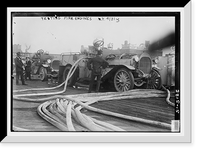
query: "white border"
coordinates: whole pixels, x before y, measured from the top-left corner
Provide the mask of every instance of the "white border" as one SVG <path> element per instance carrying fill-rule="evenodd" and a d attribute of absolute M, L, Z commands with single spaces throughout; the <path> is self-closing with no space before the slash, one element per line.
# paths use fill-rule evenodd
<path fill-rule="evenodd" d="M 7 10 L 7 76 L 10 76 L 11 76 L 11 69 L 10 71 L 11 63 L 11 58 L 10 60 L 11 54 L 11 29 L 10 31 L 11 27 L 11 12 L 10 14 Z M 7 80 L 7 136 L 3 141 L 8 137 L 9 137 L 9 133 L 10 127 L 8 127 L 9 126 L 11 126 L 10 121 L 11 123 L 10 117 L 11 119 L 11 114 L 9 106 L 10 108 L 11 106 L 11 79 L 12 78 L 8 77 Z"/>
<path fill-rule="evenodd" d="M 109 7 L 111 8 L 107 7 L 103 8 L 104 7 L 94 7 L 96 8 L 86 7 L 83 8 L 79 7 L 48 7 L 50 8 L 45 7 L 41 7 L 37 8 L 31 7 L 26 8 L 24 7 L 15 7 L 9 8 L 8 6 L 8 12 L 15 12 L 13 11 L 20 12 L 54 12 L 52 11 L 59 12 L 116 12 L 114 11 L 119 12 L 171 12 L 178 11 L 178 12 L 184 8 L 180 7 L 172 7 L 174 8 L 164 7 L 160 8 L 156 7 L 142 8 L 144 7 L 128 7 L 122 8 L 124 7 L 119 8 Z"/>
<path fill-rule="evenodd" d="M 21 12 L 27 11 L 29 12 L 46 11 L 44 12 L 61 11 L 68 11 L 81 12 L 85 11 L 90 12 L 105 11 L 110 12 L 114 11 L 121 12 L 131 12 L 129 11 L 138 12 L 180 12 L 181 18 L 181 133 L 91 133 L 71 133 L 63 132 L 65 133 L 47 132 L 10 132 L 10 88 L 11 80 L 8 76 L 7 89 L 7 98 L 9 102 L 7 102 L 7 118 L 8 118 L 7 122 L 8 130 L 7 134 L 8 136 L 4 138 L 2 142 L 77 142 L 139 142 L 191 142 L 191 137 L 190 133 L 191 125 L 191 66 L 191 29 L 191 19 L 190 21 L 191 13 L 191 1 L 183 8 L 36 8 L 8 8 L 7 11 L 7 49 L 7 69 L 11 66 L 10 62 L 11 48 L 10 44 L 11 36 L 11 27 L 10 16 L 12 11 Z M 7 76 L 11 75 L 10 70 L 7 70 Z"/>

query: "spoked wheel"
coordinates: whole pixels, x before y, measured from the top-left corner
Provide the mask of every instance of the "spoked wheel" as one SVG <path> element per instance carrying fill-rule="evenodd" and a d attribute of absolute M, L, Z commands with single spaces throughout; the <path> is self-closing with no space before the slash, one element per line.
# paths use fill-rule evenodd
<path fill-rule="evenodd" d="M 41 82 L 42 81 L 46 80 L 47 76 L 47 72 L 46 68 L 42 67 L 41 67 L 39 72 L 40 78 Z"/>
<path fill-rule="evenodd" d="M 150 76 L 147 81 L 147 89 L 161 89 L 162 84 L 161 77 L 160 73 L 154 70 L 153 69 L 150 73 Z"/>
<path fill-rule="evenodd" d="M 127 91 L 133 89 L 134 85 L 134 78 L 132 73 L 128 70 L 124 68 L 120 69 L 116 72 L 116 73 L 114 77 L 114 86 L 116 90 L 116 91 L 121 92 Z"/>

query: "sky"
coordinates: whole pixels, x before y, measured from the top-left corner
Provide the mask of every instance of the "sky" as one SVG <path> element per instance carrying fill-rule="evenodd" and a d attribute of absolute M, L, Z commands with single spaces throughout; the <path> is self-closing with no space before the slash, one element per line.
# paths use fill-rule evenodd
<path fill-rule="evenodd" d="M 152 42 L 162 36 L 170 32 L 175 30 L 175 17 L 116 17 L 118 16 L 106 18 L 108 17 L 83 17 L 79 18 L 72 16 L 74 17 L 62 17 L 52 18 L 48 19 L 44 17 L 13 17 L 13 22 L 12 26 L 14 35 L 13 36 L 13 44 L 20 44 L 22 47 L 22 51 L 24 51 L 27 44 L 27 46 L 31 45 L 29 52 L 35 52 L 40 49 L 44 49 L 43 50 L 53 54 L 59 54 L 65 52 L 80 52 L 81 45 L 87 46 L 92 44 L 94 40 L 99 37 L 104 38 L 104 45 L 106 48 L 108 43 L 113 43 L 113 49 L 121 48 L 121 47 L 125 40 L 132 44 L 140 45 L 140 44 L 145 42 L 145 40 Z"/>

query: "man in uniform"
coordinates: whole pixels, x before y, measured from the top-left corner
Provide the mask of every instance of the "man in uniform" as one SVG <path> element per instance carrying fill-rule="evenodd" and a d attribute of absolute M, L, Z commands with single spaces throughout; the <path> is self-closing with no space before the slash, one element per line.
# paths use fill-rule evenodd
<path fill-rule="evenodd" d="M 16 73 L 16 85 L 20 84 L 19 83 L 19 76 L 22 82 L 22 85 L 28 85 L 26 84 L 25 84 L 24 77 L 24 73 L 23 73 L 25 69 L 25 68 L 20 56 L 20 52 L 17 52 L 17 56 L 14 61 L 15 61 Z"/>
<path fill-rule="evenodd" d="M 97 81 L 96 92 L 98 92 L 100 87 L 100 82 L 102 74 L 102 69 L 105 69 L 108 65 L 108 63 L 103 59 L 102 58 L 102 51 L 97 51 L 97 53 L 96 57 L 92 58 L 88 61 L 88 65 L 87 65 L 89 70 L 92 70 L 91 77 L 90 86 L 89 84 L 89 89 L 88 93 L 91 93 L 94 83 L 95 78 L 97 78 Z"/>

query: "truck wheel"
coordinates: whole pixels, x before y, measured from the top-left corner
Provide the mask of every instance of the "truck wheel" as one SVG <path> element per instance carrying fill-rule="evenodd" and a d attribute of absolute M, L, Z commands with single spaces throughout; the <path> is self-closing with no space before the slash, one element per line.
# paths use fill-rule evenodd
<path fill-rule="evenodd" d="M 47 76 L 47 69 L 43 67 L 41 67 L 39 72 L 40 78 L 41 82 L 42 81 L 46 80 Z"/>
<path fill-rule="evenodd" d="M 160 89 L 162 85 L 161 77 L 160 73 L 152 69 L 150 73 L 151 76 L 148 78 L 147 83 L 147 89 Z"/>
<path fill-rule="evenodd" d="M 115 73 L 114 80 L 114 86 L 116 90 L 116 91 L 121 92 L 127 91 L 133 89 L 134 85 L 134 79 L 133 75 L 128 69 L 122 68 L 120 69 Z"/>
<path fill-rule="evenodd" d="M 70 87 L 74 85 L 76 82 L 78 76 L 77 71 L 76 69 L 74 73 L 72 76 L 68 81 L 68 86 L 70 86 Z M 69 65 L 65 67 L 63 74 L 63 83 L 65 81 L 70 70 L 72 66 L 70 65 Z"/>

